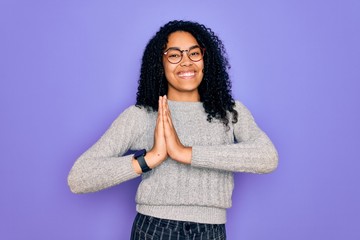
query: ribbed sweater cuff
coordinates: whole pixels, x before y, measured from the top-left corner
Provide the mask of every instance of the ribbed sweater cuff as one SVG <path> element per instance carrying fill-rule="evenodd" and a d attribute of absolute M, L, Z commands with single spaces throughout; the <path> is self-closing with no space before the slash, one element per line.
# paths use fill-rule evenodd
<path fill-rule="evenodd" d="M 212 149 L 208 147 L 194 146 L 192 149 L 192 158 L 191 165 L 195 167 L 208 168 L 214 168 L 214 161 L 212 161 L 212 160 L 217 153 L 215 151 L 214 153 L 210 152 L 211 150 Z"/>
<path fill-rule="evenodd" d="M 123 159 L 128 163 L 126 164 L 121 164 L 119 160 L 119 171 L 122 171 L 120 172 L 119 173 L 119 181 L 122 182 L 135 178 L 139 176 L 141 176 L 140 175 L 136 173 L 133 167 L 132 162 L 133 156 L 131 155 L 127 155 L 129 156 L 125 156 L 126 159 Z"/>

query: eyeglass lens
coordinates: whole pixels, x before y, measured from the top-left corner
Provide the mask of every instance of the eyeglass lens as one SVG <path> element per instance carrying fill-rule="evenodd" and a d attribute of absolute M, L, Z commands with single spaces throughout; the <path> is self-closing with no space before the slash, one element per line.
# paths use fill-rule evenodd
<path fill-rule="evenodd" d="M 182 60 L 183 54 L 183 52 L 186 52 L 190 60 L 195 61 L 193 62 L 200 61 L 203 57 L 203 52 L 201 48 L 200 47 L 196 47 L 189 50 L 183 50 L 183 51 L 176 49 L 170 49 L 166 52 L 166 56 L 169 62 L 172 63 L 178 63 Z"/>

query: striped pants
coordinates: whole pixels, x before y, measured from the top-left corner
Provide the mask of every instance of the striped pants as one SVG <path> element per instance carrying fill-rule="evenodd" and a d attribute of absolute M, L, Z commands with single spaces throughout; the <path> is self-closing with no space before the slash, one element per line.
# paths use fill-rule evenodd
<path fill-rule="evenodd" d="M 138 213 L 135 219 L 133 224 L 131 236 L 131 240 L 226 240 L 226 235 L 225 224 L 204 224 L 192 222 L 179 221 L 163 219 L 148 216 Z"/>

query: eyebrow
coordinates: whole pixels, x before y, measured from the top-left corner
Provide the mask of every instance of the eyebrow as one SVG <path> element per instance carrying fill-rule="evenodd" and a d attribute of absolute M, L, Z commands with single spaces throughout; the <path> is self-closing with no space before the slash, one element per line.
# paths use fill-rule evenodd
<path fill-rule="evenodd" d="M 167 49 L 163 52 L 165 52 L 171 50 L 176 50 L 183 51 L 178 47 L 171 47 Z M 201 48 L 200 47 L 199 45 L 194 45 L 192 46 L 186 50 L 190 50 L 196 48 L 197 47 Z"/>

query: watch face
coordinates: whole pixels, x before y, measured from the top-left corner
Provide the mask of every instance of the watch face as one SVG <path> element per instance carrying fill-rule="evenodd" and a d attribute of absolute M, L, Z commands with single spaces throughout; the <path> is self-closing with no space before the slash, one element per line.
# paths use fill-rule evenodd
<path fill-rule="evenodd" d="M 134 158 L 136 159 L 140 156 L 141 156 L 146 154 L 146 150 L 145 149 L 141 149 L 143 150 L 140 150 L 136 152 L 135 151 Z"/>

